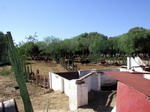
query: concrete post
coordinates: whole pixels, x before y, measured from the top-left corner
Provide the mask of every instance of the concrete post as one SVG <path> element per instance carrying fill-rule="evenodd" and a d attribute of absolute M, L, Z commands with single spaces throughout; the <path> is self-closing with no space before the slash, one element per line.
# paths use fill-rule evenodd
<path fill-rule="evenodd" d="M 52 79 L 51 72 L 49 72 L 49 88 L 52 89 Z"/>
<path fill-rule="evenodd" d="M 64 81 L 62 77 L 61 78 L 61 90 L 59 91 L 64 92 Z"/>
<path fill-rule="evenodd" d="M 131 67 L 131 57 L 127 57 L 127 69 L 130 69 Z"/>

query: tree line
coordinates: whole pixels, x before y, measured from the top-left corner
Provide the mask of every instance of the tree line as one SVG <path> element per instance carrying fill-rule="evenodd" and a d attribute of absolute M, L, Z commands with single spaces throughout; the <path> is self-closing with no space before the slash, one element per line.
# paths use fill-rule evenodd
<path fill-rule="evenodd" d="M 116 56 L 135 55 L 142 54 L 148 56 L 150 55 L 150 29 L 146 29 L 142 27 L 135 27 L 131 29 L 128 32 L 118 36 L 113 37 L 109 37 L 100 33 L 97 32 L 83 33 L 79 35 L 69 39 L 66 39 L 62 40 L 58 38 L 53 36 L 49 36 L 43 39 L 43 41 L 37 41 L 35 36 L 30 36 L 27 38 L 27 42 L 24 42 L 16 46 L 18 49 L 21 55 L 25 58 L 31 59 L 35 59 L 39 60 L 42 59 L 46 60 L 51 59 L 57 59 L 55 60 L 62 58 L 66 59 L 67 58 L 72 58 L 79 57 L 82 59 L 88 58 L 92 61 L 101 56 L 105 57 L 107 56 L 112 57 Z M 0 45 L 5 48 L 4 36 L 2 32 L 0 34 Z M 3 54 L 3 50 L 0 49 L 0 53 Z M 3 56 L 1 56 L 0 59 L 1 61 Z"/>
<path fill-rule="evenodd" d="M 0 32 L 0 65 L 4 65 L 9 63 L 8 53 L 7 46 L 7 40 L 3 32 Z"/>

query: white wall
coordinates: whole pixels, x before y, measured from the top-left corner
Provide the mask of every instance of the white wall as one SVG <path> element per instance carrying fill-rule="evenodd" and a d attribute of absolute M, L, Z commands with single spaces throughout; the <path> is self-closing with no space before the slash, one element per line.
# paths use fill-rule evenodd
<path fill-rule="evenodd" d="M 78 107 L 85 105 L 89 104 L 88 103 L 88 91 L 87 84 L 85 83 L 83 84 L 79 84 L 77 85 L 77 89 L 78 103 Z"/>
<path fill-rule="evenodd" d="M 70 88 L 71 90 L 70 80 L 63 78 L 64 82 L 64 92 L 68 97 L 70 94 L 70 90 L 71 92 Z"/>
<path fill-rule="evenodd" d="M 84 71 L 80 72 L 84 77 L 79 78 L 78 80 L 82 80 L 86 83 L 78 84 L 75 82 L 77 81 L 76 79 L 72 80 L 69 80 L 62 77 L 54 73 L 49 73 L 50 88 L 54 90 L 55 91 L 60 91 L 64 92 L 68 97 L 69 95 L 69 106 L 70 110 L 76 110 L 78 107 L 88 104 L 88 91 L 94 90 L 97 91 L 101 90 L 101 84 L 106 81 L 111 79 L 111 77 L 106 75 L 105 76 L 105 77 L 100 73 L 93 72 L 92 74 L 87 74 L 91 72 L 91 70 L 85 72 Z"/>
<path fill-rule="evenodd" d="M 131 69 L 132 70 L 134 67 L 134 70 L 139 72 L 143 71 L 142 67 L 140 67 L 140 64 L 142 64 L 141 60 L 138 60 L 141 58 L 135 58 L 135 59 L 132 57 L 127 57 L 127 69 Z M 132 67 L 133 68 L 131 68 L 131 67 Z"/>
<path fill-rule="evenodd" d="M 71 111 L 77 110 L 78 108 L 79 107 L 85 105 L 89 104 L 88 103 L 88 91 L 87 84 L 86 83 L 82 84 L 76 84 L 76 80 L 72 80 L 70 81 L 71 87 L 71 93 L 69 97 L 69 107 Z"/>
<path fill-rule="evenodd" d="M 108 75 L 102 74 L 101 75 L 101 85 L 104 86 L 114 84 L 118 81 L 116 79 Z"/>
<path fill-rule="evenodd" d="M 119 68 L 119 71 L 122 72 L 128 72 L 129 70 L 125 68 Z"/>
<path fill-rule="evenodd" d="M 119 69 L 108 69 L 104 70 L 95 70 L 99 73 L 95 73 L 95 74 L 88 77 L 83 80 L 87 83 L 88 89 L 88 91 L 95 90 L 96 91 L 100 91 L 101 90 L 101 86 L 113 84 L 114 84 L 118 81 L 116 79 L 110 76 L 103 74 L 102 76 L 100 72 L 105 71 L 119 71 Z M 79 72 L 79 76 L 83 76 L 82 77 L 86 75 L 92 71 L 93 70 L 87 70 L 85 71 L 81 71 Z"/>
<path fill-rule="evenodd" d="M 96 74 L 93 74 L 88 77 L 82 80 L 85 81 L 86 85 L 87 83 L 88 91 L 94 90 L 97 91 L 99 91 L 101 90 L 101 77 L 100 79 L 101 75 L 98 73 L 94 73 Z"/>
<path fill-rule="evenodd" d="M 96 91 L 100 91 L 101 89 L 101 74 L 97 73 L 91 76 L 91 89 Z"/>
<path fill-rule="evenodd" d="M 131 63 L 131 67 L 136 66 L 140 66 L 138 64 L 133 57 L 130 57 Z"/>
<path fill-rule="evenodd" d="M 49 73 L 49 78 L 52 78 L 48 81 L 50 81 L 50 89 L 53 89 L 55 91 L 59 91 L 64 92 L 64 81 L 62 77 L 54 73 Z"/>
<path fill-rule="evenodd" d="M 86 81 L 85 82 L 87 85 L 88 91 L 91 91 L 91 76 L 90 76 L 86 78 L 82 81 Z"/>
<path fill-rule="evenodd" d="M 86 78 L 84 80 L 88 87 L 88 91 L 94 90 L 97 91 L 101 90 L 101 78 L 99 77 L 101 77 L 99 73 L 95 73 L 96 74 L 92 74 Z M 80 78 L 84 76 L 85 76 L 92 71 L 95 71 L 96 72 L 96 70 L 88 70 L 84 71 L 79 71 L 79 76 Z"/>
<path fill-rule="evenodd" d="M 73 80 L 69 80 L 62 77 L 54 73 L 49 73 L 49 76 L 50 88 L 54 90 L 55 91 L 60 91 L 65 93 L 69 98 L 69 106 L 70 110 L 77 110 L 78 108 L 78 107 L 88 104 L 88 87 L 86 83 L 80 84 L 76 84 L 76 80 L 75 79 Z"/>
<path fill-rule="evenodd" d="M 127 69 L 130 69 L 131 67 L 131 57 L 127 57 Z"/>
<path fill-rule="evenodd" d="M 135 59 L 135 61 L 139 64 L 137 65 L 141 65 L 146 66 L 146 64 L 144 64 L 142 60 L 138 57 L 133 58 Z"/>
<path fill-rule="evenodd" d="M 79 75 L 79 79 L 80 78 L 91 72 L 91 70 L 83 70 L 85 71 L 80 70 L 78 71 Z"/>

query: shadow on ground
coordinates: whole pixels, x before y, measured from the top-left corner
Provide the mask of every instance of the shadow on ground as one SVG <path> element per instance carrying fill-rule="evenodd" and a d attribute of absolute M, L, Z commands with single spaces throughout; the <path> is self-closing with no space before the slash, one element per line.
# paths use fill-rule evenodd
<path fill-rule="evenodd" d="M 88 99 L 88 105 L 81 107 L 82 108 L 88 109 L 92 109 L 97 112 L 111 112 L 111 111 L 115 105 L 116 103 L 116 85 L 112 86 L 111 88 L 111 86 L 107 87 L 102 87 L 102 90 L 100 91 L 90 91 L 88 95 L 89 96 Z"/>

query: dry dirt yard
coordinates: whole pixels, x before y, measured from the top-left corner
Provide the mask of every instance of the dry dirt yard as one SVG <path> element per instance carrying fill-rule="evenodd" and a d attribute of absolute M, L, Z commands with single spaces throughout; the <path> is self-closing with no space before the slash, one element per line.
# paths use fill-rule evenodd
<path fill-rule="evenodd" d="M 49 112 L 69 112 L 69 100 L 67 96 L 63 93 L 59 92 L 55 92 L 51 90 L 39 87 L 32 83 L 27 83 L 27 86 L 28 90 L 31 100 L 33 108 L 35 112 L 46 112 L 46 110 L 47 108 Z M 113 91 L 93 92 L 93 91 L 89 93 L 89 105 L 83 107 L 78 109 L 77 112 L 110 112 L 113 106 L 114 107 L 115 106 L 116 92 L 115 90 Z M 16 83 L 15 78 L 13 74 L 11 74 L 7 76 L 0 76 L 0 101 L 3 101 L 8 100 L 14 98 L 16 101 L 19 111 L 19 112 L 23 112 L 24 108 L 23 109 L 23 105 L 19 92 L 19 90 L 15 90 Z M 38 68 L 40 72 L 40 74 L 47 75 L 50 71 L 53 72 L 62 72 L 66 71 L 62 66 L 58 64 L 53 61 L 47 63 L 45 62 L 38 62 L 32 61 L 31 63 L 33 71 L 35 72 Z M 109 67 L 91 64 L 89 65 L 84 65 L 78 64 L 78 68 L 79 66 L 80 70 L 91 69 L 114 68 L 114 66 L 109 66 Z M 10 69 L 10 67 L 7 68 Z M 2 69 L 1 67 L 0 70 Z"/>

